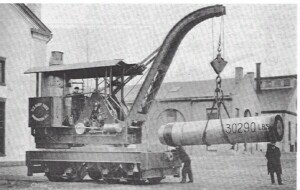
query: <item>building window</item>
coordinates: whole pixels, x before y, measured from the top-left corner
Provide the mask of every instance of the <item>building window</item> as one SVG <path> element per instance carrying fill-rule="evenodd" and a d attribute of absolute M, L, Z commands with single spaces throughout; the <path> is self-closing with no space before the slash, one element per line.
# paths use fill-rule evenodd
<path fill-rule="evenodd" d="M 217 108 L 213 108 L 213 109 L 211 108 L 207 108 L 206 111 L 207 115 L 207 119 L 218 119 L 218 117 Z"/>
<path fill-rule="evenodd" d="M 1 85 L 5 84 L 5 61 L 6 59 L 2 57 L 0 57 L 0 84 L 3 84 Z"/>
<path fill-rule="evenodd" d="M 251 117 L 251 113 L 249 109 L 246 109 L 244 113 L 244 117 Z"/>
<path fill-rule="evenodd" d="M 5 103 L 4 101 L 0 99 L 0 156 L 4 156 L 5 154 Z"/>
<path fill-rule="evenodd" d="M 291 141 L 291 122 L 288 122 L 288 140 Z"/>
<path fill-rule="evenodd" d="M 271 80 L 267 80 L 266 82 L 265 80 L 265 88 L 271 88 L 272 86 L 272 81 Z"/>
<path fill-rule="evenodd" d="M 235 108 L 236 114 L 235 112 L 235 117 L 240 117 L 240 109 L 239 108 Z"/>
<path fill-rule="evenodd" d="M 290 80 L 291 79 L 284 79 L 284 86 L 290 86 L 291 85 Z"/>
<path fill-rule="evenodd" d="M 158 123 L 155 125 L 160 126 L 168 123 L 175 122 L 181 122 L 185 121 L 185 119 L 182 113 L 175 109 L 167 109 L 165 110 L 159 114 L 159 115 L 156 121 Z"/>
<path fill-rule="evenodd" d="M 176 121 L 177 115 L 177 111 L 174 109 L 170 109 L 168 110 L 167 111 L 167 116 L 170 120 L 175 121 Z"/>
<path fill-rule="evenodd" d="M 274 81 L 274 87 L 281 87 L 282 86 L 281 81 L 282 80 L 278 79 Z"/>

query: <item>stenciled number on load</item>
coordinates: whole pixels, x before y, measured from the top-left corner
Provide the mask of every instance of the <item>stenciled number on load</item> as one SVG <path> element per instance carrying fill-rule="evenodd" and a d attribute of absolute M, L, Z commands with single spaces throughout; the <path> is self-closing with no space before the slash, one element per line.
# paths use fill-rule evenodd
<path fill-rule="evenodd" d="M 258 124 L 254 122 L 246 122 L 244 123 L 238 123 L 226 124 L 225 131 L 227 134 L 236 133 L 245 133 L 250 132 L 263 131 L 267 131 L 269 129 L 270 125 L 268 124 Z"/>

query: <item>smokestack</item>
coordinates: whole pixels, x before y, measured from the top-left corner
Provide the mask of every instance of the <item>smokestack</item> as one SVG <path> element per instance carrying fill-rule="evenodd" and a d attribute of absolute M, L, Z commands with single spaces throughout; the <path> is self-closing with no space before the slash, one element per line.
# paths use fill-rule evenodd
<path fill-rule="evenodd" d="M 257 93 L 260 93 L 261 91 L 261 75 L 260 71 L 261 63 L 256 63 L 256 89 Z"/>
<path fill-rule="evenodd" d="M 247 72 L 247 74 L 246 74 L 249 79 L 250 79 L 251 83 L 253 86 L 254 87 L 255 87 L 254 84 L 254 72 Z"/>
<path fill-rule="evenodd" d="M 29 3 L 25 5 L 41 20 L 41 6 L 43 6 L 39 3 Z"/>
<path fill-rule="evenodd" d="M 243 67 L 236 67 L 235 70 L 235 84 L 239 84 L 241 81 L 243 77 Z"/>
<path fill-rule="evenodd" d="M 62 65 L 63 63 L 63 52 L 57 51 L 52 51 L 51 53 L 51 57 L 49 63 L 50 67 L 52 65 Z"/>

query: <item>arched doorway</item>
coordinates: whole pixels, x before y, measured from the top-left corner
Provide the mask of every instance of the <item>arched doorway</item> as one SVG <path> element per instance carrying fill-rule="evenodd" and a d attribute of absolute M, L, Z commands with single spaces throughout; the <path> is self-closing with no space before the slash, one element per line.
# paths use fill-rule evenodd
<path fill-rule="evenodd" d="M 184 116 L 181 112 L 176 109 L 167 109 L 165 110 L 158 115 L 157 119 L 156 123 L 157 121 L 157 126 L 160 126 L 168 123 L 175 122 L 184 122 L 186 121 Z"/>
<path fill-rule="evenodd" d="M 248 109 L 246 109 L 244 113 L 244 117 L 251 117 L 252 116 L 250 110 Z"/>
<path fill-rule="evenodd" d="M 168 123 L 177 122 L 185 122 L 186 120 L 184 116 L 179 110 L 170 108 L 172 109 L 166 109 L 159 114 L 156 119 L 156 125 L 159 129 L 159 127 Z M 167 149 L 171 148 L 169 147 L 167 147 Z M 164 146 L 165 147 L 166 149 L 166 146 Z"/>

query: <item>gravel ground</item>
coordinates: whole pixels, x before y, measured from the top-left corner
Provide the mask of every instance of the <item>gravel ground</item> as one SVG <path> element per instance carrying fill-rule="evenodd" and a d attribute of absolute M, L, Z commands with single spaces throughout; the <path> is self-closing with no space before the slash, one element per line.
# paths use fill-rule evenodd
<path fill-rule="evenodd" d="M 296 189 L 296 153 L 288 153 L 282 154 L 283 180 L 284 186 L 275 185 L 271 185 L 270 177 L 267 173 L 266 160 L 263 153 L 257 152 L 254 154 L 246 154 L 234 152 L 215 152 L 211 153 L 206 153 L 198 157 L 192 157 L 192 165 L 194 176 L 194 183 L 184 184 L 179 184 L 180 178 L 167 177 L 159 185 L 139 185 L 117 184 L 105 184 L 102 182 L 95 182 L 86 177 L 84 181 L 79 183 L 54 182 L 50 182 L 41 174 L 37 174 L 32 177 L 26 177 L 26 166 L 4 167 L 0 167 L 0 188 L 3 189 L 78 189 L 94 189 L 121 190 L 126 189 L 130 190 L 157 189 L 175 190 L 186 189 L 205 190 L 226 189 L 235 189 L 239 190 L 244 189 L 285 189 Z"/>

